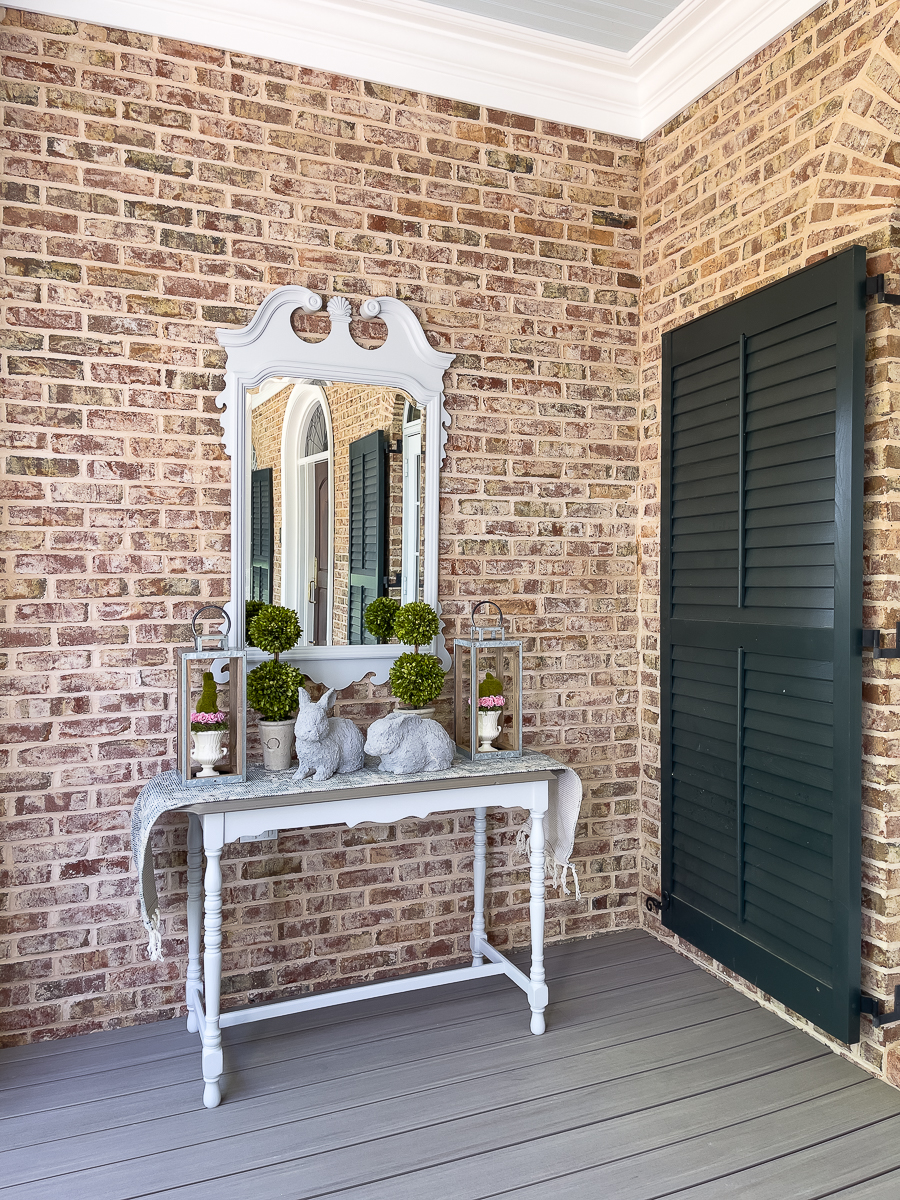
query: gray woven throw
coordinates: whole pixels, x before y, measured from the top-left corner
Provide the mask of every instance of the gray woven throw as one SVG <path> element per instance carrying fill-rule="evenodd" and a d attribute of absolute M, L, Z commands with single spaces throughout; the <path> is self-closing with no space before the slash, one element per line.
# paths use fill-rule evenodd
<path fill-rule="evenodd" d="M 545 755 L 528 752 L 520 758 L 498 759 L 474 763 L 457 758 L 448 770 L 396 776 L 377 771 L 371 759 L 361 771 L 336 775 L 327 781 L 295 780 L 295 767 L 283 772 L 269 772 L 258 766 L 249 766 L 247 783 L 221 781 L 187 788 L 176 771 L 169 771 L 156 776 L 142 789 L 133 807 L 131 827 L 132 851 L 140 876 L 141 919 L 148 933 L 149 959 L 156 961 L 162 959 L 159 906 L 150 841 L 154 824 L 165 813 L 208 802 L 236 801 L 289 794 L 316 792 L 326 801 L 328 791 L 356 787 L 390 788 L 400 782 L 496 776 L 536 770 L 552 770 L 558 777 L 557 795 L 544 818 L 547 852 L 547 877 L 565 888 L 566 871 L 571 869 L 577 890 L 578 881 L 570 860 L 581 800 L 581 783 L 575 772 Z M 527 844 L 520 842 L 518 850 L 527 854 Z"/>

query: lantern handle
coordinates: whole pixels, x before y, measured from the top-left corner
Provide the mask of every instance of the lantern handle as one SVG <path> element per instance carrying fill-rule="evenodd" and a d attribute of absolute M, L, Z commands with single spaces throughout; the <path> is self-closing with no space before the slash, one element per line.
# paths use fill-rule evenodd
<path fill-rule="evenodd" d="M 505 629 L 505 620 L 502 610 L 499 605 L 492 601 L 483 601 L 473 606 L 471 617 L 471 639 L 480 641 L 487 640 L 492 640 L 498 637 L 503 640 Z M 483 627 L 476 626 L 475 617 L 479 609 L 486 606 L 490 606 L 497 610 L 499 617 L 499 625 Z"/>
<path fill-rule="evenodd" d="M 227 620 L 227 626 L 224 632 L 220 634 L 211 634 L 206 636 L 218 639 L 220 645 L 208 648 L 213 649 L 225 649 L 228 636 L 230 632 L 232 623 L 229 615 L 224 608 L 214 605 L 207 605 L 195 612 L 191 622 L 191 628 L 194 639 L 196 651 L 201 651 L 206 648 L 203 646 L 204 634 L 197 630 L 196 623 L 199 617 L 206 611 L 215 611 Z"/>

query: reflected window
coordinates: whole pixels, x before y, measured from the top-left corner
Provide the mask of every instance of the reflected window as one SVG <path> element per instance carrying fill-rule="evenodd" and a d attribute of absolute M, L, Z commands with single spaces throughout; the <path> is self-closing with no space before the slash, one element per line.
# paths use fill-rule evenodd
<path fill-rule="evenodd" d="M 328 452 L 329 447 L 328 431 L 322 406 L 318 405 L 312 415 L 306 435 L 305 456 L 309 457 Z"/>

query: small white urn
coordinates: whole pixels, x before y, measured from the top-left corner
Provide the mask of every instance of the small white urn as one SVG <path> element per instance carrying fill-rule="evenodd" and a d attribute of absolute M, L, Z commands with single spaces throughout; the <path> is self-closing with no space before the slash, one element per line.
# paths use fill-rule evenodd
<path fill-rule="evenodd" d="M 223 730 L 206 730 L 201 732 L 191 731 L 192 745 L 192 756 L 201 768 L 196 777 L 201 778 L 210 778 L 219 775 L 213 766 L 225 753 L 222 743 L 227 731 Z"/>
<path fill-rule="evenodd" d="M 484 752 L 494 749 L 494 742 L 500 734 L 500 715 L 503 709 L 493 708 L 479 711 L 477 717 L 477 726 L 479 743 L 478 750 Z"/>
<path fill-rule="evenodd" d="M 295 718 L 281 721 L 268 721 L 260 720 L 258 724 L 263 754 L 263 767 L 269 771 L 280 771 L 289 769 L 291 765 L 294 734 Z"/>

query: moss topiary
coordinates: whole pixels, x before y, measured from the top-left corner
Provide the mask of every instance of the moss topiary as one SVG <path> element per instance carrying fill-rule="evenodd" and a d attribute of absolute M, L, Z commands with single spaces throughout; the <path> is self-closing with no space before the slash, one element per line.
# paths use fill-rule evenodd
<path fill-rule="evenodd" d="M 228 729 L 227 714 L 219 709 L 216 683 L 212 672 L 204 671 L 202 677 L 202 687 L 201 694 L 192 713 L 191 726 L 191 732 L 214 732 Z"/>
<path fill-rule="evenodd" d="M 393 621 L 393 633 L 403 644 L 413 646 L 417 654 L 419 645 L 427 645 L 437 636 L 440 630 L 439 619 L 432 606 L 422 601 L 413 601 L 399 608 Z"/>
<path fill-rule="evenodd" d="M 302 632 L 296 612 L 292 609 L 271 605 L 264 605 L 252 619 L 248 631 L 255 645 L 267 653 L 271 653 L 277 663 L 280 653 L 291 649 L 295 646 Z"/>
<path fill-rule="evenodd" d="M 364 623 L 367 631 L 381 643 L 388 641 L 394 634 L 394 625 L 397 614 L 401 611 L 398 601 L 387 596 L 381 596 L 372 601 L 366 608 L 364 614 Z"/>
<path fill-rule="evenodd" d="M 423 707 L 439 696 L 443 687 L 445 675 L 442 665 L 437 657 L 429 654 L 406 653 L 399 656 L 388 673 L 393 694 L 404 703 L 412 707 Z"/>
<path fill-rule="evenodd" d="M 479 684 L 478 691 L 479 698 L 499 696 L 503 697 L 503 686 L 501 681 L 488 671 L 485 676 L 484 680 Z"/>
<path fill-rule="evenodd" d="M 247 675 L 247 697 L 249 706 L 256 710 L 264 721 L 282 721 L 291 718 L 298 708 L 299 687 L 304 683 L 304 677 L 298 668 L 273 660 L 259 665 Z"/>

